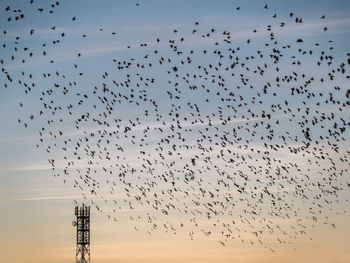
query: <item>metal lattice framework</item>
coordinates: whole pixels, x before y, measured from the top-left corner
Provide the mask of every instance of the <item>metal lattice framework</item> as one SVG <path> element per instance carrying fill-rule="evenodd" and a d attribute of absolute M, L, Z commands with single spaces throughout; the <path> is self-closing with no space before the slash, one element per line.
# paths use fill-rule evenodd
<path fill-rule="evenodd" d="M 75 206 L 75 210 L 76 220 L 75 225 L 77 230 L 76 237 L 77 237 L 76 242 L 76 263 L 90 263 L 90 207 L 88 207 L 83 204 L 82 207 Z"/>

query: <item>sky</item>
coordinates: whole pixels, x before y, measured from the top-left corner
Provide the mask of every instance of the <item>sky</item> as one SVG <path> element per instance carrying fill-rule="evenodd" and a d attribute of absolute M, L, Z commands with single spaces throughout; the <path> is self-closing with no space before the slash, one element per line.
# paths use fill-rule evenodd
<path fill-rule="evenodd" d="M 192 33 L 196 20 L 200 23 L 199 31 L 204 34 L 214 28 L 217 32 L 230 31 L 234 47 L 241 46 L 240 56 L 249 56 L 258 49 L 266 51 L 264 44 L 268 35 L 264 29 L 272 23 L 280 43 L 295 43 L 295 39 L 303 37 L 305 50 L 314 49 L 314 42 L 326 44 L 329 39 L 333 40 L 335 64 L 345 61 L 345 54 L 349 51 L 350 27 L 350 2 L 338 0 L 332 1 L 272 1 L 206 1 L 158 0 L 140 1 L 114 0 L 60 1 L 60 5 L 54 8 L 54 15 L 47 12 L 52 1 L 3 1 L 0 4 L 0 23 L 1 31 L 6 30 L 7 34 L 1 33 L 0 44 L 8 47 L 0 49 L 0 58 L 5 60 L 3 66 L 15 78 L 28 83 L 35 82 L 36 87 L 26 95 L 22 84 L 17 82 L 9 83 L 2 73 L 0 82 L 0 263 L 73 262 L 75 254 L 75 230 L 71 223 L 74 219 L 75 200 L 82 204 L 82 193 L 74 182 L 80 172 L 74 171 L 75 177 L 59 177 L 67 163 L 61 151 L 35 146 L 40 143 L 39 130 L 46 125 L 46 120 L 64 118 L 65 122 L 54 122 L 50 127 L 64 132 L 63 137 L 56 140 L 45 131 L 45 143 L 62 145 L 67 138 L 84 138 L 83 129 L 89 133 L 98 132 L 99 126 L 90 122 L 83 123 L 80 130 L 75 129 L 76 117 L 86 113 L 96 101 L 92 98 L 75 109 L 72 117 L 61 111 L 56 114 L 44 113 L 45 120 L 36 116 L 33 122 L 29 121 L 30 112 L 39 112 L 42 106 L 38 98 L 53 84 L 65 85 L 64 75 L 78 81 L 72 88 L 73 92 L 82 93 L 101 87 L 101 77 L 117 65 L 112 60 L 127 61 L 133 57 L 142 60 L 147 53 L 155 65 L 157 61 L 152 55 L 154 49 L 175 61 L 179 61 L 169 49 L 167 40 L 184 36 L 185 40 L 181 48 L 186 51 L 208 49 L 223 38 L 218 34 L 213 34 L 212 38 L 195 37 Z M 218 245 L 218 236 L 214 235 L 210 237 L 199 235 L 191 240 L 187 233 L 192 226 L 181 232 L 154 231 L 149 236 L 147 220 L 137 220 L 137 215 L 146 219 L 150 212 L 147 207 L 138 206 L 132 211 L 125 201 L 125 192 L 120 191 L 108 196 L 111 187 L 103 182 L 101 192 L 105 196 L 101 200 L 88 196 L 106 212 L 101 214 L 92 203 L 91 261 L 101 263 L 124 262 L 212 262 L 216 263 L 233 262 L 350 262 L 349 196 L 349 190 L 342 191 L 330 206 L 329 221 L 335 224 L 336 228 L 320 222 L 314 227 L 309 227 L 307 236 L 300 236 L 290 245 L 278 245 L 273 235 L 266 236 L 266 242 L 276 249 L 274 253 L 264 247 L 250 244 L 248 234 L 242 231 L 243 242 L 238 237 L 223 246 Z M 151 71 L 132 69 L 125 73 L 116 73 L 115 77 L 124 81 L 127 73 L 141 73 L 150 78 L 158 78 L 155 86 L 149 89 L 149 95 L 159 99 L 159 106 L 166 114 L 170 104 L 164 90 L 168 84 L 168 77 L 159 66 L 154 65 Z M 127 126 L 127 121 L 142 116 L 140 109 L 133 104 L 122 103 L 112 118 L 122 118 L 121 127 Z M 127 149 L 121 162 L 127 163 L 138 169 L 142 162 L 136 158 L 139 148 L 122 139 L 117 142 Z M 311 74 L 320 79 L 328 73 L 326 66 L 317 68 L 311 58 L 305 60 L 305 67 L 292 69 L 299 73 Z M 210 105 L 200 104 L 205 90 L 186 95 L 189 100 L 198 103 L 203 109 L 203 117 L 215 110 L 215 97 Z M 287 150 L 281 150 L 272 156 L 285 161 L 294 160 L 304 169 L 309 168 L 306 158 L 289 154 Z M 68 98 L 54 90 L 55 100 L 52 105 L 77 104 L 81 98 L 79 94 Z M 324 105 L 321 111 L 349 120 L 349 110 L 339 111 L 335 105 Z M 26 15 L 22 21 L 8 23 L 7 18 L 15 13 L 4 12 L 9 4 L 12 10 L 19 9 Z M 132 134 L 137 137 L 146 126 L 158 127 L 152 114 L 148 118 L 144 117 L 143 124 L 134 129 Z M 308 215 L 308 204 L 288 196 L 287 202 L 294 202 L 301 210 L 301 215 Z M 75 168 L 86 171 L 86 159 L 78 160 L 71 154 L 67 154 L 68 160 L 75 161 Z M 204 57 L 197 53 L 192 57 L 199 63 L 210 63 L 215 60 L 215 54 Z M 106 216 L 113 210 L 112 199 L 119 202 L 116 223 Z M 315 91 L 327 93 L 330 86 L 334 84 L 326 80 L 324 84 L 314 86 Z M 320 168 L 311 167 L 312 182 L 317 182 L 317 172 L 330 164 L 321 162 Z M 20 35 L 22 39 L 15 59 L 11 60 L 15 38 Z M 342 154 L 350 147 L 348 130 L 339 150 Z M 191 219 L 181 214 L 174 213 L 170 221 L 176 223 Z M 348 78 L 338 79 L 336 84 L 346 90 L 350 88 Z M 203 124 L 187 122 L 183 125 L 196 131 L 202 129 Z M 297 25 L 288 17 L 291 12 L 303 19 L 303 24 Z M 160 134 L 155 130 L 148 142 L 153 148 Z M 61 43 L 46 45 L 47 56 L 38 55 L 43 52 L 42 42 L 49 43 L 58 39 Z M 54 75 L 57 70 L 61 75 L 51 79 L 41 78 L 42 72 Z M 276 114 L 273 118 L 288 126 L 286 116 Z M 103 160 L 94 166 L 100 173 L 102 166 L 111 165 L 109 161 Z M 291 99 L 286 95 L 294 109 L 302 105 L 301 101 Z M 275 79 L 275 74 L 267 72 L 264 78 L 265 82 Z M 280 224 L 289 227 L 296 223 L 281 219 Z M 23 47 L 28 47 L 34 54 L 33 58 L 29 58 Z M 246 120 L 232 119 L 232 125 L 244 124 Z M 101 173 L 97 180 L 105 182 L 110 177 Z M 143 181 L 135 176 L 127 180 L 134 184 Z M 279 103 L 280 98 L 267 97 L 269 103 Z M 49 162 L 51 158 L 56 160 L 56 170 L 52 170 Z M 186 157 L 198 154 L 196 150 L 183 152 Z M 348 169 L 348 164 L 336 163 L 339 169 Z M 209 223 L 202 217 L 200 225 L 209 228 Z M 237 153 L 246 156 L 247 149 L 236 149 Z M 104 105 L 97 104 L 96 114 L 104 109 Z M 152 106 L 144 104 L 141 109 L 152 111 Z M 298 131 L 290 126 L 291 135 L 298 135 Z M 279 28 L 280 22 L 286 22 L 286 30 Z M 258 85 L 261 79 L 252 77 L 251 81 Z M 281 70 L 287 72 L 290 68 L 282 63 Z M 244 45 L 249 37 L 253 41 L 251 46 Z M 348 170 L 341 182 L 348 182 Z M 241 92 L 245 96 L 251 96 L 250 90 Z M 180 112 L 186 114 L 185 103 L 181 102 L 183 107 Z M 322 131 L 315 129 L 313 134 L 322 135 Z M 36 9 L 41 7 L 46 11 L 41 14 Z M 26 64 L 16 57 L 26 57 Z M 147 48 L 140 47 L 140 43 L 148 43 Z M 189 133 L 187 140 L 197 139 Z M 325 20 L 319 20 L 323 13 L 327 15 Z M 28 129 L 23 127 L 24 121 L 29 123 Z M 109 127 L 109 131 L 116 131 L 118 127 Z M 154 167 L 165 173 L 159 164 Z M 107 78 L 105 82 L 109 85 L 114 84 Z M 263 7 L 266 3 L 270 7 L 266 11 Z M 33 81 L 28 77 L 30 73 L 34 76 Z M 315 109 L 310 99 L 310 109 Z M 255 36 L 252 29 L 259 29 Z M 277 20 L 271 18 L 277 12 Z M 157 38 L 161 39 L 160 44 L 155 43 Z M 255 144 L 255 150 L 263 145 Z M 322 32 L 326 25 L 329 31 Z M 255 62 L 247 63 L 252 68 Z M 144 230 L 135 232 L 135 227 Z M 31 28 L 36 31 L 30 36 Z M 249 172 L 245 166 L 242 172 Z M 285 52 L 295 53 L 294 49 Z M 166 120 L 171 122 L 169 115 Z"/>

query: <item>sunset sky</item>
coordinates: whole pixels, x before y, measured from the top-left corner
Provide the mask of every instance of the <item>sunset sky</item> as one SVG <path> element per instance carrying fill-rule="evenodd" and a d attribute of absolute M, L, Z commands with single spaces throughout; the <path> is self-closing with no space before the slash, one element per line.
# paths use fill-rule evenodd
<path fill-rule="evenodd" d="M 204 49 L 216 42 L 191 38 L 194 23 L 198 21 L 203 32 L 214 28 L 218 31 L 231 31 L 233 42 L 243 46 L 248 38 L 256 39 L 255 46 L 263 45 L 266 34 L 252 36 L 252 30 L 265 28 L 268 24 L 285 22 L 286 30 L 275 28 L 280 42 L 294 42 L 301 36 L 305 41 L 304 49 L 314 49 L 314 42 L 333 40 L 335 62 L 344 61 L 345 54 L 350 51 L 350 0 L 297 0 L 293 1 L 277 0 L 226 1 L 196 0 L 98 0 L 74 1 L 62 0 L 52 16 L 48 14 L 38 15 L 37 8 L 42 7 L 47 11 L 52 1 L 34 0 L 35 8 L 26 0 L 1 0 L 0 5 L 0 29 L 8 31 L 6 35 L 1 33 L 0 44 L 12 45 L 19 34 L 27 47 L 34 49 L 34 58 L 25 64 L 18 60 L 10 61 L 10 49 L 0 49 L 0 58 L 6 58 L 3 66 L 16 78 L 21 79 L 21 72 L 30 72 L 35 76 L 47 72 L 73 72 L 73 63 L 78 63 L 77 53 L 82 53 L 78 69 L 85 73 L 79 83 L 79 89 L 92 89 L 96 81 L 96 76 L 100 76 L 111 67 L 111 59 L 126 60 L 131 57 L 143 57 L 144 51 L 139 47 L 139 43 L 150 43 L 149 48 L 153 50 L 156 38 L 167 40 L 174 37 L 173 30 L 177 29 L 186 39 L 185 49 Z M 75 199 L 80 205 L 83 201 L 81 192 L 73 186 L 73 180 L 67 179 L 67 184 L 52 171 L 48 158 L 57 158 L 57 170 L 62 171 L 65 164 L 58 152 L 47 154 L 44 148 L 36 148 L 39 141 L 38 131 L 44 124 L 36 119 L 27 129 L 18 124 L 18 119 L 28 119 L 31 111 L 39 111 L 38 96 L 25 94 L 22 88 L 13 83 L 10 87 L 4 89 L 5 79 L 1 74 L 0 81 L 0 263 L 52 263 L 75 262 L 75 228 L 73 227 Z M 148 207 L 133 212 L 125 205 L 120 208 L 118 222 L 111 220 L 92 206 L 91 237 L 91 262 L 98 263 L 174 262 L 191 263 L 313 262 L 324 263 L 341 263 L 350 262 L 350 224 L 349 205 L 350 193 L 349 188 L 341 193 L 338 202 L 334 202 L 334 210 L 327 215 L 336 227 L 320 223 L 308 230 L 308 236 L 296 238 L 291 245 L 280 246 L 270 235 L 268 242 L 277 246 L 275 253 L 261 246 L 255 246 L 237 239 L 231 241 L 224 247 L 219 245 L 216 236 L 206 237 L 198 234 L 192 241 L 186 231 L 177 233 L 156 231 L 150 235 L 145 231 L 135 231 L 135 227 L 147 229 L 145 221 L 135 223 L 129 219 L 138 215 L 146 218 Z M 35 56 L 43 51 L 33 48 L 58 37 L 49 29 L 55 25 L 58 32 L 65 32 L 66 36 L 58 48 L 52 46 L 47 47 L 48 57 Z M 26 16 L 25 20 L 13 23 L 7 22 L 9 14 L 4 11 L 9 4 L 13 9 L 21 9 Z M 119 115 L 137 117 L 138 111 L 131 104 L 120 108 Z M 73 122 L 63 123 L 62 129 L 71 137 L 78 135 Z M 302 168 L 308 168 L 305 160 L 281 152 L 275 155 L 285 160 L 293 158 L 301 164 Z M 313 66 L 306 66 L 305 71 L 321 79 L 325 72 Z M 291 12 L 303 19 L 303 24 L 297 25 L 288 19 Z M 350 149 L 348 130 L 339 151 Z M 161 85 L 166 85 L 166 79 L 156 67 L 153 74 L 159 77 Z M 350 88 L 349 79 L 339 80 L 337 84 L 346 89 Z M 131 155 L 135 150 L 130 144 L 130 162 L 138 166 L 138 160 Z M 42 78 L 34 77 L 38 88 L 47 84 Z M 171 56 L 170 51 L 160 44 L 157 48 L 167 56 Z M 121 200 L 126 196 L 121 192 L 107 200 Z M 182 215 L 173 215 L 172 222 L 182 222 Z M 349 121 L 350 113 L 348 109 L 340 114 Z M 112 209 L 101 200 L 99 204 L 108 212 Z M 307 205 L 300 204 L 301 214 L 306 213 Z M 90 105 L 83 105 L 80 112 L 85 112 Z M 323 109 L 331 112 L 335 109 L 328 105 Z M 35 39 L 28 34 L 33 27 Z M 242 48 L 243 55 L 248 55 L 250 51 Z M 350 168 L 343 164 L 335 164 L 340 168 Z M 343 182 L 349 182 L 349 170 Z M 280 223 L 287 226 L 292 223 L 285 220 Z M 277 12 L 277 22 L 270 17 Z M 84 169 L 83 164 L 77 161 L 77 167 Z M 320 17 L 325 14 L 327 19 L 320 21 Z M 202 225 L 210 225 L 202 218 Z M 323 29 L 326 25 L 328 29 L 325 36 Z M 89 132 L 97 127 L 86 127 Z M 163 100 L 160 104 L 165 107 L 167 102 Z M 55 64 L 47 63 L 54 58 Z M 86 34 L 87 38 L 82 40 L 82 34 Z M 19 106 L 20 102 L 24 104 L 24 109 Z M 56 100 L 65 101 L 62 96 Z M 109 189 L 105 183 L 104 192 Z M 76 22 L 72 22 L 72 17 L 76 17 Z M 21 49 L 17 54 L 25 54 Z M 265 3 L 270 7 L 264 10 Z M 79 99 L 73 98 L 72 103 Z"/>

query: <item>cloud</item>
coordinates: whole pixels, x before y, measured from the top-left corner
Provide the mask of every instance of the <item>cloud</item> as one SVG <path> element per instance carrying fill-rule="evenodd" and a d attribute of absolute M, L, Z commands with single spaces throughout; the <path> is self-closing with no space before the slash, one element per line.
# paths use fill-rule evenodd
<path fill-rule="evenodd" d="M 31 197 L 11 198 L 5 199 L 0 199 L 0 202 L 11 202 L 28 201 L 36 201 L 53 200 L 62 200 L 73 199 L 77 199 L 81 198 L 81 195 L 74 195 L 68 196 L 63 195 L 59 196 L 49 196 Z"/>
<path fill-rule="evenodd" d="M 299 24 L 292 22 L 287 22 L 285 27 L 281 28 L 279 25 L 275 25 L 272 30 L 277 36 L 292 37 L 298 37 L 301 35 L 312 36 L 328 34 L 350 33 L 350 19 L 346 17 L 324 21 L 316 20 Z M 111 39 L 101 41 L 99 45 L 95 45 L 95 41 L 91 41 L 92 45 L 88 45 L 78 51 L 85 57 L 121 51 L 129 50 L 126 43 L 122 44 L 115 44 L 111 45 Z M 184 46 L 199 45 L 205 45 L 217 42 L 218 41 L 222 41 L 225 37 L 220 33 L 212 34 L 211 38 L 204 38 L 200 37 L 200 32 L 195 35 L 185 35 L 186 40 L 183 44 Z M 231 32 L 231 41 L 235 40 L 267 36 L 271 33 L 265 29 L 267 27 L 257 27 L 257 33 L 253 34 L 252 29 L 247 29 Z M 160 27 L 164 29 L 164 26 L 154 25 L 144 25 L 139 27 L 135 26 L 122 26 L 123 30 L 130 33 L 140 32 L 155 31 L 159 30 Z M 60 30 L 72 35 L 80 37 L 82 31 L 93 32 L 94 37 L 98 36 L 96 28 L 88 27 L 81 29 L 61 28 L 55 29 L 58 31 Z M 48 63 L 47 59 L 39 59 L 30 63 L 22 64 L 13 64 L 6 67 L 8 69 L 17 69 L 27 67 L 36 66 Z M 69 61 L 77 58 L 77 54 L 72 54 L 71 50 L 62 50 L 61 54 L 56 56 L 59 58 L 54 61 L 60 62 Z M 36 33 L 41 35 L 52 34 L 52 30 L 39 29 Z M 159 44 L 148 44 L 148 49 L 156 47 L 164 47 L 165 43 Z M 327 33 L 323 32 L 325 26 L 331 29 Z M 132 45 L 132 50 L 141 48 L 142 47 Z M 177 27 L 184 27 L 189 26 L 186 24 L 182 24 Z M 145 39 L 144 42 L 150 41 L 149 39 Z M 88 36 L 92 35 L 90 32 Z"/>
<path fill-rule="evenodd" d="M 0 138 L 0 144 L 10 143 L 20 141 L 29 141 L 33 142 L 31 141 L 38 138 L 33 134 L 34 135 L 22 136 L 10 137 L 6 137 Z"/>

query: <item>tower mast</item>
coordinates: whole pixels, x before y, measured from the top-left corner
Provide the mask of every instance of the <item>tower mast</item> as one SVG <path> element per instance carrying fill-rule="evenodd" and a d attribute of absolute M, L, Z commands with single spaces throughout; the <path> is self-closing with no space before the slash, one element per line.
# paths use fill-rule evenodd
<path fill-rule="evenodd" d="M 73 224 L 76 228 L 76 263 L 90 263 L 90 207 L 84 205 L 84 204 L 80 207 L 76 206 L 75 208 L 75 212 L 76 220 Z"/>

